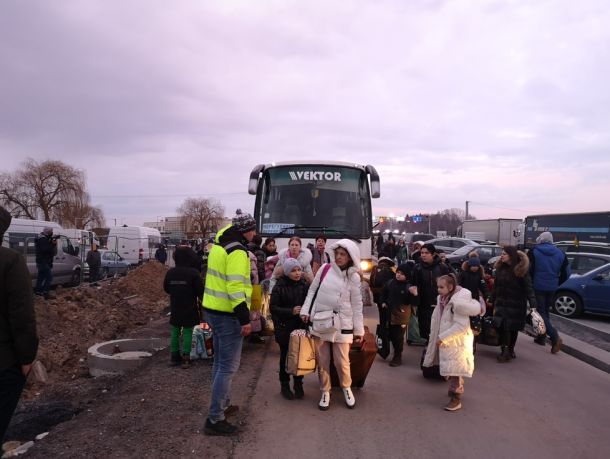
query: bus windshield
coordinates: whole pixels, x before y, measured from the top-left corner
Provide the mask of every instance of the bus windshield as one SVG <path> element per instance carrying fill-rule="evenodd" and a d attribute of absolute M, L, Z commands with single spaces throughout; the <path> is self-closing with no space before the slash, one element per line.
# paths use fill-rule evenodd
<path fill-rule="evenodd" d="M 372 228 L 370 192 L 366 171 L 355 168 L 325 165 L 295 165 L 266 168 L 259 183 L 255 211 L 255 216 L 261 236 L 272 236 L 281 233 L 286 235 L 295 234 L 305 237 L 312 237 L 322 232 L 329 237 L 336 237 L 342 233 L 354 238 L 370 238 Z"/>

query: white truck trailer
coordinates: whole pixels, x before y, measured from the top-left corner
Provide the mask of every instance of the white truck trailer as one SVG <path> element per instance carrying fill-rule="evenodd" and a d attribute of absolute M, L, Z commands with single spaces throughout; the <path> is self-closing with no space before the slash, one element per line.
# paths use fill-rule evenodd
<path fill-rule="evenodd" d="M 517 245 L 522 244 L 524 227 L 522 219 L 512 219 L 500 218 L 498 219 L 476 220 L 467 220 L 462 223 L 460 232 L 462 237 L 477 240 L 485 240 L 494 242 L 505 245 Z"/>

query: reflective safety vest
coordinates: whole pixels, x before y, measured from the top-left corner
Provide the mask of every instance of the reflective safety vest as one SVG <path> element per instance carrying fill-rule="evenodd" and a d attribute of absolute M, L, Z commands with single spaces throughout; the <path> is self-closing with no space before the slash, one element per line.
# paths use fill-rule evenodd
<path fill-rule="evenodd" d="M 242 244 L 236 241 L 230 242 L 224 246 L 220 244 L 219 240 L 221 236 L 231 225 L 221 228 L 216 237 L 216 242 L 213 246 L 208 258 L 204 297 L 202 303 L 204 308 L 232 314 L 235 307 L 244 301 L 250 309 L 252 288 L 250 277 L 250 262 L 247 250 Z"/>

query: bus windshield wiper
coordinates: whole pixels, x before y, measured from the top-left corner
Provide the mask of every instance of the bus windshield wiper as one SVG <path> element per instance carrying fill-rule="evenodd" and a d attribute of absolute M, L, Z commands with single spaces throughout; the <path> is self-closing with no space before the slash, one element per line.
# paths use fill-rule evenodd
<path fill-rule="evenodd" d="M 291 225 L 281 229 L 280 231 L 275 234 L 275 237 L 278 237 L 285 233 L 289 230 L 317 230 L 323 233 L 332 232 L 340 235 L 346 238 L 356 241 L 358 243 L 363 242 L 357 237 L 338 229 L 330 227 L 320 226 L 294 225 Z"/>
<path fill-rule="evenodd" d="M 361 243 L 363 241 L 357 237 L 345 232 L 341 230 L 330 227 L 324 227 L 323 230 L 326 231 L 331 231 L 341 235 L 346 238 L 356 241 L 357 243 Z"/>

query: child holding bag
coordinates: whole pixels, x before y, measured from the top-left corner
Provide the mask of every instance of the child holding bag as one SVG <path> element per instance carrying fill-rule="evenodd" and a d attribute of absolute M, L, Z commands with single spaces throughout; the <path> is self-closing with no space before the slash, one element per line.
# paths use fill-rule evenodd
<path fill-rule="evenodd" d="M 454 274 L 440 276 L 437 281 L 438 294 L 437 303 L 432 314 L 430 338 L 423 364 L 424 368 L 439 364 L 440 374 L 449 379 L 449 390 L 450 402 L 443 408 L 448 411 L 455 411 L 461 408 L 461 399 L 464 392 L 464 377 L 472 377 L 474 369 L 473 341 L 474 337 L 470 327 L 469 316 L 475 315 L 480 312 L 480 305 L 478 301 L 473 299 L 470 291 L 457 285 L 457 280 Z"/>

